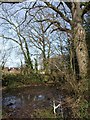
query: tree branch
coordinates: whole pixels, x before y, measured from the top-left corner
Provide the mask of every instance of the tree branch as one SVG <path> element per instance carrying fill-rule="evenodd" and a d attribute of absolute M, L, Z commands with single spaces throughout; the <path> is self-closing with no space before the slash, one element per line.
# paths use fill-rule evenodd
<path fill-rule="evenodd" d="M 46 28 L 44 32 L 46 32 L 46 31 L 50 26 L 54 24 L 57 28 L 55 29 L 58 29 L 62 31 L 64 31 L 70 33 L 71 33 L 71 30 L 70 29 L 61 27 L 61 24 L 57 21 L 55 20 L 46 19 L 42 20 L 37 20 L 38 22 L 42 22 L 46 21 L 50 22 L 49 26 Z M 55 30 L 54 29 L 54 31 L 55 31 Z"/>
<path fill-rule="evenodd" d="M 59 14 L 64 20 L 70 24 L 71 24 L 71 20 L 66 17 L 59 9 L 48 2 L 44 2 L 47 6 Z"/>

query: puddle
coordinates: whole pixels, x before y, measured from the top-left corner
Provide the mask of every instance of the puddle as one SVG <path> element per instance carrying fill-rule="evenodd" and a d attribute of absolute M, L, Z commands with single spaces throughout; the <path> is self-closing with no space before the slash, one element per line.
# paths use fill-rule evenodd
<path fill-rule="evenodd" d="M 15 109 L 16 108 L 21 107 L 21 99 L 16 97 L 17 96 L 9 96 L 4 98 L 3 99 L 2 104 L 4 105 L 2 106 L 7 106 L 7 107 Z"/>
<path fill-rule="evenodd" d="M 45 96 L 43 95 L 38 95 L 34 97 L 34 101 L 44 100 L 45 98 Z"/>
<path fill-rule="evenodd" d="M 23 88 L 13 89 L 9 91 L 3 91 L 2 107 L 2 111 L 8 115 L 10 117 L 18 118 L 19 116 L 23 117 L 27 118 L 25 117 L 30 117 L 33 112 L 37 109 L 41 109 L 51 107 L 53 110 L 52 104 L 53 106 L 53 99 L 60 100 L 60 99 L 63 100 L 64 98 L 64 97 L 61 92 L 54 87 L 42 87 L 38 86 L 40 87 L 31 87 Z M 56 111 L 63 112 L 63 108 L 58 108 L 60 109 L 56 109 L 58 110 Z"/>

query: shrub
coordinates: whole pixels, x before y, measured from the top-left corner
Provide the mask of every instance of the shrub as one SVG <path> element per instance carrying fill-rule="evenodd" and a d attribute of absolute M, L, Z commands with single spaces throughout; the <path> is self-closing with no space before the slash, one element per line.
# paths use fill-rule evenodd
<path fill-rule="evenodd" d="M 20 84 L 30 84 L 35 83 L 42 82 L 42 79 L 40 75 L 39 77 L 39 75 L 35 73 L 31 73 L 27 75 L 19 74 L 13 74 L 9 73 L 11 74 L 3 74 L 2 79 L 2 86 L 15 86 L 16 84 L 16 86 Z"/>

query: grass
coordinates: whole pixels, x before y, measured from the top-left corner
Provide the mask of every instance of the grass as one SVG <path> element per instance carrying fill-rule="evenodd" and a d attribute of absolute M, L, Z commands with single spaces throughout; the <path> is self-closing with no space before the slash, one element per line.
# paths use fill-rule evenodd
<path fill-rule="evenodd" d="M 34 115 L 32 115 L 36 118 L 60 118 L 62 117 L 59 115 L 55 115 L 53 112 L 52 107 L 47 107 L 49 108 L 37 109 L 34 111 Z M 59 120 L 60 120 L 61 119 L 59 119 Z"/>

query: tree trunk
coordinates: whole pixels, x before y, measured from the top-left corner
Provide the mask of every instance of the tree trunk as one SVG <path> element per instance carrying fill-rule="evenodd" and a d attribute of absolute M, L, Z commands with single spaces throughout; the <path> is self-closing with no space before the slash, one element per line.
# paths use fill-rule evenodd
<path fill-rule="evenodd" d="M 79 79 L 80 75 L 79 77 L 79 67 L 77 59 L 76 52 L 74 48 L 73 43 L 71 44 L 70 53 L 70 66 L 72 74 L 74 79 Z"/>
<path fill-rule="evenodd" d="M 72 20 L 73 22 L 72 27 L 73 37 L 74 47 L 76 54 L 78 64 L 79 68 L 80 77 L 82 78 L 87 76 L 88 70 L 88 59 L 89 59 L 87 47 L 86 40 L 86 34 L 82 24 L 82 20 L 81 15 L 82 17 L 82 12 L 83 12 L 80 7 L 80 2 L 76 3 L 78 2 L 72 4 L 72 14 L 73 12 Z"/>
<path fill-rule="evenodd" d="M 87 76 L 88 68 L 88 52 L 86 42 L 85 36 L 86 37 L 84 28 L 83 27 L 81 24 L 82 23 L 77 23 L 75 28 L 74 29 L 74 46 L 76 51 L 77 61 L 78 59 L 79 70 L 81 78 L 86 77 Z"/>

